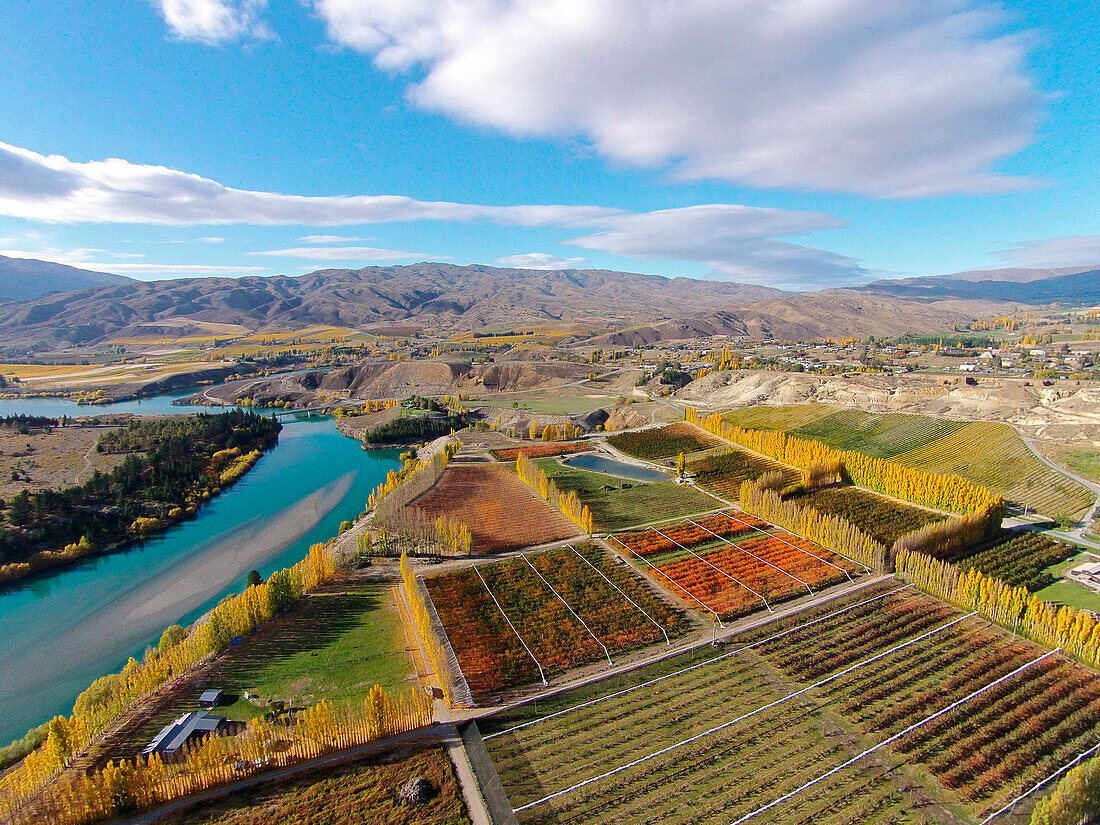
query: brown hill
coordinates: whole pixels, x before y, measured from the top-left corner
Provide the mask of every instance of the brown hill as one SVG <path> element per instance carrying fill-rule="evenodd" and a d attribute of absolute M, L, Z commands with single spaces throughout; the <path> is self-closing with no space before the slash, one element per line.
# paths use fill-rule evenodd
<path fill-rule="evenodd" d="M 370 267 L 359 270 L 323 270 L 298 277 L 195 278 L 155 282 L 139 282 L 47 296 L 0 308 L 0 336 L 9 346 L 95 342 L 130 331 L 133 327 L 172 319 L 237 324 L 253 329 L 296 329 L 313 323 L 352 327 L 414 320 L 419 324 L 465 329 L 563 320 L 597 323 L 631 323 L 681 317 L 712 308 L 781 296 L 783 292 L 767 287 L 596 270 L 545 271 L 424 263 L 408 266 Z"/>

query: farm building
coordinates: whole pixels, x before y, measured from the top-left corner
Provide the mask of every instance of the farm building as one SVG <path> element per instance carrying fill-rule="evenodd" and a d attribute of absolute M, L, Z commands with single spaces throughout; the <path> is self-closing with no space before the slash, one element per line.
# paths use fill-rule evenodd
<path fill-rule="evenodd" d="M 224 691 L 220 689 L 208 689 L 203 692 L 199 698 L 198 702 L 201 707 L 214 707 L 222 703 L 224 696 Z"/>
<path fill-rule="evenodd" d="M 1093 562 L 1080 565 L 1068 571 L 1069 578 L 1095 591 L 1100 591 L 1100 562 Z"/>
<path fill-rule="evenodd" d="M 221 732 L 228 725 L 225 717 L 211 715 L 207 710 L 185 713 L 173 722 L 165 726 L 143 750 L 141 754 L 146 756 L 156 753 L 166 756 L 175 755 L 189 741 Z"/>

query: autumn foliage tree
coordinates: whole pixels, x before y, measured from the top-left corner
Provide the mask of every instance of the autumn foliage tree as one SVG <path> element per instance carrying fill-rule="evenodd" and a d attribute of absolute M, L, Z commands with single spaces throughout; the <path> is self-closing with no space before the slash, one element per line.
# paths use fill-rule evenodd
<path fill-rule="evenodd" d="M 594 532 L 594 521 L 589 507 L 581 503 L 576 491 L 564 493 L 557 488 L 542 469 L 521 452 L 516 457 L 516 471 L 518 477 L 548 503 L 557 509 L 579 528 L 590 535 Z"/>

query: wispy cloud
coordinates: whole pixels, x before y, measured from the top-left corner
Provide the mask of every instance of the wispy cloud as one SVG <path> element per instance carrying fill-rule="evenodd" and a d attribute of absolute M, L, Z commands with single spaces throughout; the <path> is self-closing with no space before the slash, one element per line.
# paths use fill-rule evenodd
<path fill-rule="evenodd" d="M 267 0 L 157 0 L 157 6 L 166 24 L 173 34 L 180 39 L 205 43 L 213 45 L 243 40 L 265 40 L 273 38 L 273 33 L 263 19 L 263 14 L 267 7 Z"/>
<path fill-rule="evenodd" d="M 1023 267 L 1052 268 L 1100 265 L 1100 235 L 1060 237 L 1024 243 L 996 253 L 997 257 L 1013 265 Z"/>
<path fill-rule="evenodd" d="M 494 264 L 501 266 L 529 269 L 548 270 L 574 269 L 579 268 L 588 262 L 585 257 L 564 257 L 546 253 L 532 252 L 502 257 L 495 260 Z"/>
<path fill-rule="evenodd" d="M 432 256 L 421 253 L 370 247 L 344 246 L 346 247 L 305 247 L 255 251 L 246 253 L 250 255 L 286 258 L 297 258 L 330 261 L 353 261 L 419 259 L 429 258 L 440 260 L 440 256 Z"/>
<path fill-rule="evenodd" d="M 1005 33 L 1010 23 L 999 4 L 977 0 L 853 0 L 809 3 L 804 0 L 680 0 L 498 0 L 479 2 L 444 0 L 311 0 L 334 43 L 369 54 L 382 69 L 415 72 L 408 98 L 418 105 L 516 136 L 583 136 L 609 159 L 647 167 L 668 165 L 674 175 L 688 179 L 721 179 L 762 187 L 858 192 L 877 197 L 913 198 L 940 194 L 998 192 L 1030 185 L 1027 180 L 994 172 L 996 163 L 1031 143 L 1045 102 L 1027 67 L 1027 36 Z"/>
<path fill-rule="evenodd" d="M 335 226 L 426 221 L 460 223 L 487 222 L 516 227 L 551 227 L 573 236 L 566 244 L 628 257 L 691 261 L 708 265 L 716 276 L 777 283 L 831 285 L 858 281 L 866 274 L 856 260 L 785 239 L 842 227 L 845 223 L 827 214 L 726 204 L 708 204 L 640 213 L 593 205 L 492 205 L 423 201 L 396 195 L 306 196 L 234 189 L 213 180 L 160 166 L 134 164 L 120 159 L 80 162 L 0 143 L 0 214 L 46 223 L 68 222 L 185 225 L 221 224 Z M 418 253 L 379 248 L 341 245 L 297 247 L 256 252 L 267 256 L 313 260 L 391 260 L 424 257 Z M 533 252 L 522 258 L 528 266 L 551 266 L 550 259 Z M 329 241 L 340 236 L 311 235 Z"/>
<path fill-rule="evenodd" d="M 304 235 L 298 240 L 304 243 L 313 244 L 346 243 L 351 243 L 372 240 L 372 238 L 366 237 L 351 237 L 339 235 L 325 234 Z"/>

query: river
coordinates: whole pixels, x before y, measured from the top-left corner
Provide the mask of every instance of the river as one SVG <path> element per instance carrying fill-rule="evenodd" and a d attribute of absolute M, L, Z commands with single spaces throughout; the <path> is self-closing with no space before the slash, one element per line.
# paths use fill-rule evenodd
<path fill-rule="evenodd" d="M 311 545 L 337 533 L 341 520 L 354 518 L 363 509 L 370 491 L 398 464 L 398 450 L 362 450 L 357 441 L 340 434 L 330 419 L 315 417 L 286 420 L 277 445 L 242 480 L 199 511 L 199 515 L 127 551 L 90 559 L 77 565 L 0 590 L 0 745 L 20 736 L 29 728 L 59 713 L 68 713 L 77 694 L 96 677 L 118 670 L 130 655 L 139 656 L 168 624 L 192 622 L 227 593 L 242 590 L 249 569 L 257 569 L 264 575 L 300 560 Z M 120 404 L 88 407 L 57 399 L 0 400 L 0 415 L 90 415 L 111 413 L 180 414 L 196 410 L 170 405 L 171 400 L 188 392 Z"/>

